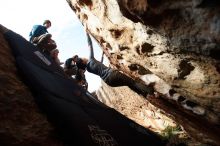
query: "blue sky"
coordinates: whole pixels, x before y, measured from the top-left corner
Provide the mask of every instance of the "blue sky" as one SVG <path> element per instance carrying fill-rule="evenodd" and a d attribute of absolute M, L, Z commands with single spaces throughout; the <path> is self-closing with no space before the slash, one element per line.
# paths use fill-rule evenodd
<path fill-rule="evenodd" d="M 67 0 L 1 0 L 0 3 L 1 8 L 0 11 L 0 23 L 6 27 L 18 33 L 27 39 L 33 25 L 38 24 L 42 24 L 45 19 L 49 19 L 52 23 L 52 27 L 47 30 L 54 36 L 52 37 L 56 42 L 58 47 L 56 48 L 60 50 L 59 57 L 62 62 L 63 62 L 68 58 L 76 54 L 82 57 L 88 57 L 89 53 L 87 50 L 87 43 L 85 33 L 83 27 L 81 23 L 78 19 L 75 14 L 71 9 L 66 1 Z M 89 91 L 92 91 L 96 89 L 100 86 L 100 78 L 97 76 L 87 73 L 86 72 L 86 77 L 89 84 Z M 102 53 L 97 43 L 93 39 L 93 43 L 95 51 L 95 55 L 97 59 L 100 59 Z"/>

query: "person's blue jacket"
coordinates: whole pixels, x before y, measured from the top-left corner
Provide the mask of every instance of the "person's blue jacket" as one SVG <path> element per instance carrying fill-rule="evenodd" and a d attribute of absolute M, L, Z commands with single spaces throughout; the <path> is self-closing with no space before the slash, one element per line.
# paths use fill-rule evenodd
<path fill-rule="evenodd" d="M 43 34 L 48 33 L 47 28 L 45 26 L 39 25 L 34 25 L 29 35 L 29 41 L 31 41 L 34 37 L 38 37 Z"/>

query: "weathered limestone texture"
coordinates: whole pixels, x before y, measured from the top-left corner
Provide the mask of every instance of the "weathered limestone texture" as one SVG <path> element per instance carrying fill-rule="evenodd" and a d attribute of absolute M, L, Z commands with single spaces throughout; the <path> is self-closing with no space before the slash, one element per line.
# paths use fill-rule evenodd
<path fill-rule="evenodd" d="M 31 145 L 46 146 L 50 145 L 57 146 L 62 146 L 62 143 L 54 133 L 54 129 L 48 122 L 46 117 L 42 115 L 34 101 L 33 97 L 27 86 L 24 85 L 18 74 L 13 56 L 6 40 L 4 39 L 3 32 L 5 29 L 0 25 L 0 70 L 0 145 L 3 146 L 33 146 Z"/>
<path fill-rule="evenodd" d="M 183 112 L 182 117 L 187 114 L 186 118 L 192 118 L 191 115 L 196 117 L 197 122 L 194 125 L 185 123 L 180 118 L 178 122 L 184 123 L 191 135 L 198 139 L 203 138 L 204 143 L 209 143 L 219 145 L 220 141 L 216 133 L 219 133 L 220 113 L 220 37 L 220 2 L 216 0 L 180 0 L 176 1 L 172 0 L 140 0 L 138 1 L 132 0 L 67 0 L 70 6 L 79 18 L 83 25 L 87 25 L 89 33 L 95 38 L 102 47 L 112 66 L 123 71 L 135 79 L 144 81 L 147 84 L 155 84 L 155 88 L 163 97 L 177 106 Z M 201 128 L 202 124 L 197 121 L 205 121 L 215 132 L 210 130 Z M 193 127 L 194 130 L 189 130 Z"/>

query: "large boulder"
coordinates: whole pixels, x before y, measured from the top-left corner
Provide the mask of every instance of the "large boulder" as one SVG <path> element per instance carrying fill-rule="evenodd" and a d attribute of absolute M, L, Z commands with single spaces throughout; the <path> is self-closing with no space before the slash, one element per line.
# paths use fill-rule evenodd
<path fill-rule="evenodd" d="M 58 136 L 53 127 L 47 120 L 46 116 L 44 116 L 38 108 L 30 91 L 28 87 L 24 84 L 22 79 L 20 77 L 15 64 L 15 61 L 10 48 L 7 42 L 4 38 L 3 33 L 6 28 L 0 25 L 0 70 L 0 120 L 0 146 L 32 146 L 30 145 L 46 146 L 50 145 L 57 146 L 61 146 L 63 145 L 62 141 L 58 137 Z"/>
<path fill-rule="evenodd" d="M 184 126 L 187 131 L 195 138 L 200 139 L 205 143 L 218 145 L 220 142 L 217 134 L 220 130 L 219 126 L 220 120 L 220 59 L 218 54 L 220 51 L 220 24 L 219 2 L 215 0 L 183 0 L 176 1 L 170 0 L 141 0 L 137 1 L 133 0 L 67 0 L 70 6 L 79 18 L 83 25 L 87 25 L 88 31 L 97 41 L 103 49 L 111 64 L 111 66 L 120 70 L 137 80 L 140 80 L 147 84 L 154 84 L 154 88 L 161 94 L 161 99 L 152 99 L 151 102 L 170 113 L 177 122 Z M 168 103 L 173 105 L 169 108 Z M 204 127 L 205 124 L 209 126 Z"/>

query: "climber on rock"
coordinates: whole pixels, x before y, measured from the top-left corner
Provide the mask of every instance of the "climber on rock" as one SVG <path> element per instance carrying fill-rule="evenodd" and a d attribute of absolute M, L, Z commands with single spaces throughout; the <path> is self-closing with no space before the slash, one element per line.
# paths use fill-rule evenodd
<path fill-rule="evenodd" d="M 82 68 L 80 66 L 84 67 L 81 69 L 85 69 L 86 68 L 88 72 L 98 75 L 104 82 L 110 86 L 115 87 L 123 86 L 127 86 L 134 91 L 139 94 L 141 94 L 144 96 L 149 95 L 147 94 L 152 95 L 154 94 L 154 90 L 153 87 L 145 85 L 145 84 L 137 82 L 131 78 L 124 74 L 120 72 L 119 71 L 106 66 L 102 63 L 96 60 L 94 56 L 92 41 L 88 33 L 86 33 L 87 37 L 88 45 L 90 52 L 89 60 L 83 60 L 79 63 L 76 63 L 78 68 Z M 82 65 L 83 63 L 84 65 L 84 66 Z M 80 65 L 77 64 L 82 64 Z"/>

